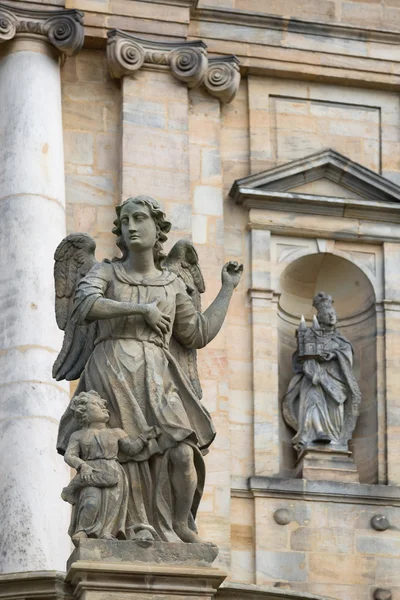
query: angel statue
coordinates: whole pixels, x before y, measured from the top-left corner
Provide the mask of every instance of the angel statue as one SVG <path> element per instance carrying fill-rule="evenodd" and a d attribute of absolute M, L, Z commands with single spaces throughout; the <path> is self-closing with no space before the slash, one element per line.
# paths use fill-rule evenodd
<path fill-rule="evenodd" d="M 224 321 L 233 291 L 240 281 L 243 267 L 234 261 L 223 266 L 221 290 L 207 310 L 201 314 L 200 295 L 205 290 L 196 250 L 188 240 L 178 241 L 167 256 L 162 249 L 171 225 L 155 199 L 137 195 L 117 207 L 114 233 L 122 257 L 98 263 L 95 258 L 95 242 L 89 235 L 80 233 L 67 236 L 55 251 L 56 318 L 59 327 L 65 331 L 63 346 L 53 368 L 53 376 L 58 380 L 80 379 L 76 393 L 94 391 L 107 402 L 109 413 L 108 427 L 122 429 L 133 441 L 154 427 L 160 433 L 132 457 L 119 448 L 118 459 L 127 475 L 128 489 L 125 529 L 128 538 L 143 542 L 155 540 L 193 543 L 200 542 L 195 523 L 196 514 L 202 495 L 205 477 L 204 455 L 216 435 L 210 415 L 201 402 L 202 395 L 196 364 L 196 350 L 205 346 L 217 335 Z M 81 427 L 70 404 L 62 417 L 59 428 L 58 451 L 64 455 L 71 437 Z"/>
<path fill-rule="evenodd" d="M 312 327 L 308 329 L 303 316 L 297 332 L 298 349 L 293 356 L 293 367 L 295 372 L 283 400 L 283 415 L 286 423 L 297 432 L 292 441 L 299 453 L 303 448 L 323 444 L 328 444 L 347 450 L 347 444 L 353 433 L 358 415 L 361 398 L 359 387 L 353 373 L 353 349 L 348 339 L 336 330 L 337 315 L 333 305 L 332 297 L 320 291 L 314 298 L 313 305 L 317 310 L 317 316 L 314 316 Z"/>

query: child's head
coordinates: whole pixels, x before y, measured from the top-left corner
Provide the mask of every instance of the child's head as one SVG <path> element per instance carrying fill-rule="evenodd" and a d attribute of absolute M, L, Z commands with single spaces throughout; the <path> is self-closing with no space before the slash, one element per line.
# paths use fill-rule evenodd
<path fill-rule="evenodd" d="M 109 412 L 107 408 L 107 402 L 96 392 L 92 390 L 87 392 L 82 392 L 77 396 L 74 397 L 70 406 L 74 416 L 82 427 L 87 427 L 94 422 L 108 422 L 109 418 Z"/>

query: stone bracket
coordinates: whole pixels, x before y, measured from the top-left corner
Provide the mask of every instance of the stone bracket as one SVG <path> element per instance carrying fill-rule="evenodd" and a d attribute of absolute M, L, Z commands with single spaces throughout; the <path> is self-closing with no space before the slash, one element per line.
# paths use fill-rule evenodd
<path fill-rule="evenodd" d="M 19 34 L 37 35 L 45 37 L 60 53 L 70 56 L 74 55 L 82 48 L 84 40 L 83 13 L 77 10 L 37 10 L 12 7 L 6 4 L 0 3 L 0 43 L 9 41 Z"/>
<path fill-rule="evenodd" d="M 170 69 L 175 78 L 193 88 L 197 87 L 203 83 L 210 94 L 227 103 L 233 99 L 239 86 L 240 80 L 239 60 L 235 56 L 208 58 L 207 47 L 202 41 L 164 42 L 145 40 L 119 30 L 112 30 L 108 32 L 107 55 L 110 73 L 113 78 L 119 78 L 131 75 L 144 66 L 155 68 L 166 68 Z"/>

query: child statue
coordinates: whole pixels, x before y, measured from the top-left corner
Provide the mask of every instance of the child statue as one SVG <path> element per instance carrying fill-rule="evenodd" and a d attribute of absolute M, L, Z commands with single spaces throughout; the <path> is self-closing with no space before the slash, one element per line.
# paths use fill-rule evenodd
<path fill-rule="evenodd" d="M 71 435 L 64 458 L 67 464 L 77 470 L 77 474 L 63 490 L 62 498 L 73 505 L 69 535 L 75 540 L 82 538 L 115 539 L 126 539 L 125 527 L 128 505 L 128 482 L 126 474 L 118 459 L 118 453 L 122 451 L 127 456 L 134 457 L 148 445 L 150 440 L 156 445 L 157 428 L 153 427 L 146 432 L 139 435 L 137 439 L 131 440 L 122 429 L 108 427 L 109 415 L 106 401 L 102 399 L 98 393 L 93 391 L 83 392 L 73 398 L 70 407 L 81 428 Z"/>
<path fill-rule="evenodd" d="M 337 316 L 333 304 L 332 297 L 320 291 L 314 298 L 313 305 L 317 310 L 317 316 L 313 318 L 312 328 L 307 328 L 303 316 L 297 334 L 298 348 L 293 357 L 293 365 L 295 374 L 291 380 L 283 401 L 283 415 L 286 423 L 297 432 L 292 440 L 294 446 L 299 452 L 304 448 L 321 444 L 329 444 L 347 450 L 347 443 L 353 433 L 358 415 L 361 394 L 352 370 L 353 364 L 353 352 L 352 345 L 346 337 L 336 331 Z"/>

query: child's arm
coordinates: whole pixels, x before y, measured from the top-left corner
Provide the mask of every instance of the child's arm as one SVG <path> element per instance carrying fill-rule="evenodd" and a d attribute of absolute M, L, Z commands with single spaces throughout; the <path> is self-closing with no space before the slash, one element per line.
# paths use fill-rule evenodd
<path fill-rule="evenodd" d="M 70 466 L 74 468 L 79 471 L 81 467 L 85 463 L 80 457 L 80 448 L 79 439 L 74 432 L 70 438 L 64 457 L 65 462 Z"/>
<path fill-rule="evenodd" d="M 121 429 L 121 434 L 123 434 L 119 440 L 119 446 L 122 451 L 127 455 L 132 457 L 139 453 L 149 442 L 149 440 L 156 438 L 160 433 L 159 428 L 153 427 L 146 432 L 141 434 L 134 440 L 130 439 Z"/>
<path fill-rule="evenodd" d="M 83 480 L 87 479 L 91 473 L 93 469 L 84 461 L 80 457 L 80 446 L 78 432 L 76 432 L 71 435 L 64 457 L 65 462 L 70 466 L 76 469 L 80 474 Z"/>

